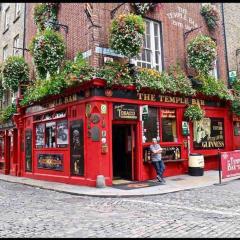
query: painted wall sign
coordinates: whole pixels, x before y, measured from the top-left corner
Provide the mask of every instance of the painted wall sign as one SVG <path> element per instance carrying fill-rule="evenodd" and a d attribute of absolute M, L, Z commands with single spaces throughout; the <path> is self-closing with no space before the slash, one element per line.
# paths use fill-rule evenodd
<path fill-rule="evenodd" d="M 170 96 L 165 96 L 157 94 L 150 94 L 142 93 L 138 93 L 138 98 L 139 100 L 148 101 L 155 101 L 167 103 L 187 104 L 196 104 L 205 105 L 205 101 L 200 99 L 189 98 Z"/>
<path fill-rule="evenodd" d="M 51 108 L 64 104 L 70 103 L 84 98 L 81 93 L 75 94 L 69 96 L 56 99 L 48 103 L 40 105 L 32 106 L 26 108 L 26 113 L 33 113 Z"/>
<path fill-rule="evenodd" d="M 138 105 L 122 104 L 114 104 L 113 107 L 113 119 L 116 120 L 135 120 L 139 118 L 139 109 Z"/>
<path fill-rule="evenodd" d="M 222 152 L 221 155 L 222 174 L 222 179 L 231 177 L 238 176 L 240 175 L 240 151 L 238 150 L 234 150 L 236 151 L 226 152 Z"/>
<path fill-rule="evenodd" d="M 188 16 L 188 12 L 187 9 L 183 8 L 179 6 L 178 6 L 176 10 L 177 11 L 173 11 L 166 14 L 168 18 L 174 26 L 184 29 L 188 31 L 194 28 L 197 28 L 198 26 L 191 17 Z"/>
<path fill-rule="evenodd" d="M 41 168 L 53 170 L 58 170 L 62 171 L 63 169 L 63 154 L 38 154 L 38 158 L 37 156 L 38 162 L 38 168 Z"/>
<path fill-rule="evenodd" d="M 213 118 L 204 118 L 203 120 L 199 121 L 194 121 L 193 125 L 194 133 L 193 145 L 195 149 L 212 149 L 223 148 L 225 147 L 224 138 L 224 123 L 223 119 Z"/>
<path fill-rule="evenodd" d="M 70 122 L 70 152 L 71 170 L 71 174 L 74 175 L 81 175 L 81 177 L 84 173 L 84 147 L 83 128 L 83 120 L 76 120 Z"/>

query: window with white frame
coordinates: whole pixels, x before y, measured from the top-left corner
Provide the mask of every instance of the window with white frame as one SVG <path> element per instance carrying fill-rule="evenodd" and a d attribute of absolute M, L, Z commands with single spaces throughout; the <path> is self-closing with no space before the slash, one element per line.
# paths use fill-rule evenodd
<path fill-rule="evenodd" d="M 153 21 L 146 19 L 145 20 L 145 32 L 144 41 L 142 49 L 142 51 L 139 55 L 135 60 L 135 65 L 145 68 L 153 68 L 159 71 L 162 71 L 162 64 L 161 53 L 162 55 L 161 48 L 161 27 L 159 22 Z"/>
<path fill-rule="evenodd" d="M 14 38 L 13 45 L 13 53 L 14 57 L 15 55 L 19 55 L 19 48 L 18 50 L 19 46 L 19 34 Z"/>
<path fill-rule="evenodd" d="M 217 67 L 218 63 L 217 65 L 217 58 L 214 62 L 214 68 L 213 69 L 209 71 L 209 75 L 211 75 L 215 77 L 217 80 L 218 78 L 218 71 Z"/>
<path fill-rule="evenodd" d="M 9 27 L 9 7 L 5 10 L 4 15 L 4 30 L 7 30 Z"/>
<path fill-rule="evenodd" d="M 20 14 L 21 4 L 19 3 L 15 3 L 15 18 L 17 18 Z"/>
<path fill-rule="evenodd" d="M 6 45 L 3 49 L 3 60 L 4 62 L 7 58 L 8 54 L 8 45 Z"/>

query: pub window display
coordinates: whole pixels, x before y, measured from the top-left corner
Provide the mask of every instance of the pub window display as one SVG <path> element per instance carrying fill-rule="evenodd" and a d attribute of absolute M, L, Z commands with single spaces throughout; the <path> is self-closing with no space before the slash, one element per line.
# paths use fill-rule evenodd
<path fill-rule="evenodd" d="M 68 143 L 68 125 L 67 120 L 63 120 L 65 121 L 50 122 L 38 124 L 36 126 L 36 148 L 62 148 L 67 147 Z"/>
<path fill-rule="evenodd" d="M 162 125 L 161 123 L 162 131 L 162 141 L 165 142 L 177 142 L 176 125 L 176 114 L 175 109 L 162 109 L 161 112 L 161 119 Z"/>
<path fill-rule="evenodd" d="M 194 134 L 194 148 L 197 149 L 212 149 L 223 148 L 225 147 L 224 138 L 224 120 L 220 118 L 203 118 L 202 120 L 193 122 Z"/>
<path fill-rule="evenodd" d="M 158 129 L 159 124 L 158 119 L 158 109 L 153 107 L 149 107 L 148 110 L 148 116 L 147 118 L 143 120 L 143 142 L 151 142 L 152 140 L 152 138 L 157 138 L 155 137 L 159 136 Z"/>

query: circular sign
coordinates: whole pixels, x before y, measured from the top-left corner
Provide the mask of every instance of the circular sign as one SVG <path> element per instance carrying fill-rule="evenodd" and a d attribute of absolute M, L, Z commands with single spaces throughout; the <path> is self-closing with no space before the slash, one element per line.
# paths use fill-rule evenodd
<path fill-rule="evenodd" d="M 95 124 L 99 122 L 100 120 L 100 116 L 97 114 L 91 114 L 90 121 L 91 119 L 91 122 Z"/>

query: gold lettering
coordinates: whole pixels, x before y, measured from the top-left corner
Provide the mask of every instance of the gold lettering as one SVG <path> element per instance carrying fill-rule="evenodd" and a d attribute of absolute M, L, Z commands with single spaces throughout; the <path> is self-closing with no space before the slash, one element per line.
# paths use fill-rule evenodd
<path fill-rule="evenodd" d="M 144 94 L 141 93 L 136 94 L 138 95 L 138 99 L 141 100 L 142 100 L 142 95 Z"/>

